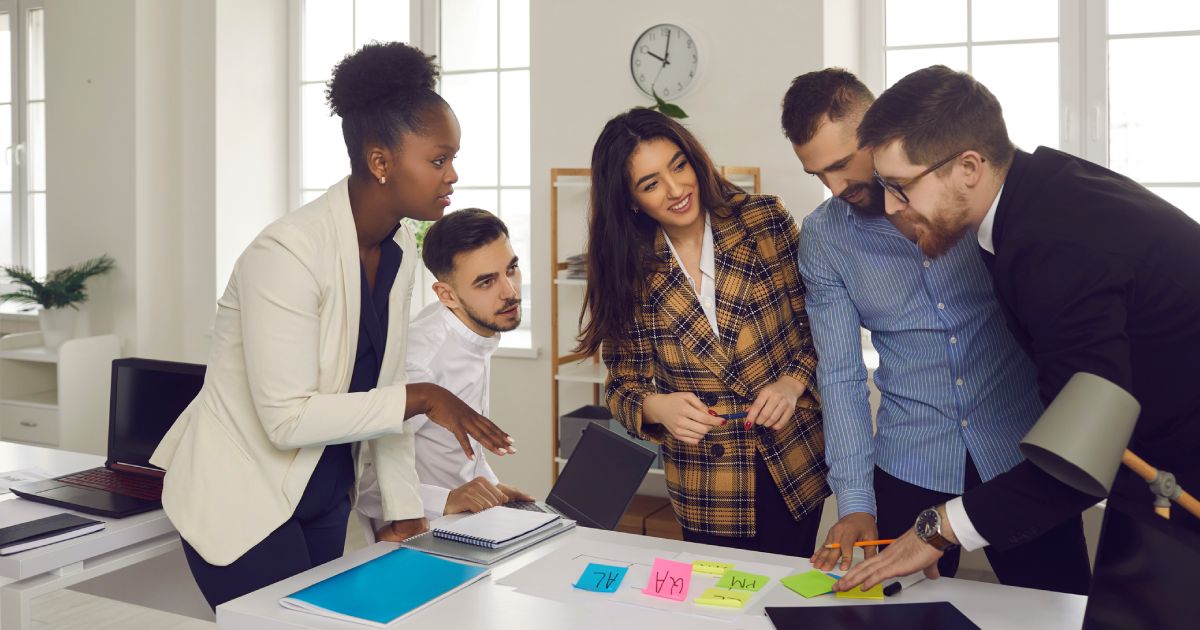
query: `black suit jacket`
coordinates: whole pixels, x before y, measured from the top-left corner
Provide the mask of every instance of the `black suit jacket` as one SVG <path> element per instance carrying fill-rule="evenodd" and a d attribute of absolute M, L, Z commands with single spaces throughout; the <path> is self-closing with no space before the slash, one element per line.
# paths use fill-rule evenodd
<path fill-rule="evenodd" d="M 1018 151 L 1009 172 L 997 208 L 993 230 L 995 257 L 981 251 L 992 270 L 995 291 L 1015 336 L 1037 366 L 1040 395 L 1049 404 L 1075 372 L 1091 372 L 1119 384 L 1137 399 L 1143 408 L 1129 447 L 1154 466 L 1175 473 L 1186 490 L 1200 492 L 1200 391 L 1194 365 L 1200 358 L 1200 224 L 1130 179 L 1079 158 L 1043 147 L 1030 154 Z M 1055 480 L 1030 463 L 1025 462 L 964 495 L 964 504 L 974 526 L 993 546 L 1004 549 L 1027 541 L 1097 501 Z M 1152 510 L 1152 498 L 1144 483 L 1123 468 L 1112 493 Z M 1176 508 L 1175 520 L 1200 528 L 1200 522 Z"/>

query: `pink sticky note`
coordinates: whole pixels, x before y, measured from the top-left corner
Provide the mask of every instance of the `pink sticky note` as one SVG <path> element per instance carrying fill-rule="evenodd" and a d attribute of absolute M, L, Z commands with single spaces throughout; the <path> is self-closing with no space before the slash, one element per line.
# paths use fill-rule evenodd
<path fill-rule="evenodd" d="M 684 601 L 687 597 L 692 575 L 692 565 L 656 557 L 648 584 L 642 592 L 647 595 L 678 601 Z"/>

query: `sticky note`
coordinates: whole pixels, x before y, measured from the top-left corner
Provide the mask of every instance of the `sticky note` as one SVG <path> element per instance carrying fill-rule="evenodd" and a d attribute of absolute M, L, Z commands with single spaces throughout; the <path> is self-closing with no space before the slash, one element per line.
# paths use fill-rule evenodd
<path fill-rule="evenodd" d="M 692 565 L 656 557 L 652 568 L 649 581 L 642 592 L 647 595 L 678 601 L 686 600 L 692 576 Z"/>
<path fill-rule="evenodd" d="M 749 592 L 718 588 L 709 588 L 699 597 L 694 600 L 696 604 L 711 606 L 731 608 L 743 608 L 753 594 Z"/>
<path fill-rule="evenodd" d="M 627 567 L 612 566 L 595 563 L 589 563 L 574 585 L 575 588 L 589 591 L 605 593 L 615 592 L 628 571 Z"/>
<path fill-rule="evenodd" d="M 851 589 L 847 591 L 838 592 L 836 595 L 837 598 L 846 599 L 857 599 L 880 600 L 885 599 L 882 583 L 864 592 L 857 587 Z"/>
<path fill-rule="evenodd" d="M 728 569 L 733 569 L 734 564 L 705 560 L 697 560 L 692 563 L 693 572 L 721 577 Z"/>
<path fill-rule="evenodd" d="M 725 572 L 722 578 L 715 586 L 721 588 L 733 589 L 747 591 L 758 591 L 769 582 L 769 577 L 762 575 L 747 573 L 730 569 Z"/>
<path fill-rule="evenodd" d="M 805 573 L 795 574 L 782 579 L 781 582 L 789 589 L 806 598 L 811 598 L 832 592 L 832 586 L 837 580 L 829 575 L 816 570 L 811 570 Z"/>

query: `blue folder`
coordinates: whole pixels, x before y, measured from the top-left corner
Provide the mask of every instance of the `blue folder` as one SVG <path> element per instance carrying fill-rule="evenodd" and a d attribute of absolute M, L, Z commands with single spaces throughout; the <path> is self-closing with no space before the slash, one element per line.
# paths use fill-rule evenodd
<path fill-rule="evenodd" d="M 453 562 L 412 549 L 400 548 L 301 590 L 280 600 L 281 605 L 289 608 L 354 622 L 383 626 L 414 612 L 480 579 L 489 573 L 489 569 Z"/>

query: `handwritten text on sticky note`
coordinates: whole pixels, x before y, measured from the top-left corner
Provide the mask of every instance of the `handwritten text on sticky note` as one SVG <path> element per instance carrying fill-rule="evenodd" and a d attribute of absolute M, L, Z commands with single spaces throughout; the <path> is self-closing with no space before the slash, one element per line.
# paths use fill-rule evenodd
<path fill-rule="evenodd" d="M 734 567 L 732 563 L 725 563 L 707 560 L 697 560 L 692 562 L 693 571 L 704 574 L 717 576 L 719 577 L 723 575 L 725 571 Z"/>
<path fill-rule="evenodd" d="M 692 576 L 692 565 L 656 557 L 654 562 L 648 584 L 642 592 L 648 595 L 682 602 L 686 599 Z"/>
<path fill-rule="evenodd" d="M 627 567 L 612 566 L 595 563 L 589 563 L 574 585 L 577 588 L 589 591 L 605 593 L 616 592 L 628 569 Z"/>
<path fill-rule="evenodd" d="M 717 582 L 716 587 L 720 588 L 733 589 L 747 591 L 758 591 L 770 581 L 768 576 L 760 575 L 733 570 L 728 570 L 724 574 L 721 580 Z"/>
<path fill-rule="evenodd" d="M 699 597 L 695 599 L 695 603 L 702 605 L 732 608 L 741 608 L 745 606 L 748 601 L 754 595 L 750 592 L 718 588 L 709 588 Z"/>

